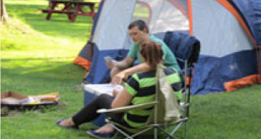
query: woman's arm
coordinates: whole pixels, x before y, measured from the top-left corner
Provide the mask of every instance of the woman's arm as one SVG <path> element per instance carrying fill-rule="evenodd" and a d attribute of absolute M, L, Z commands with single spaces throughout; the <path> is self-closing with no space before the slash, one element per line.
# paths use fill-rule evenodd
<path fill-rule="evenodd" d="M 141 64 L 140 64 L 136 66 L 126 69 L 122 71 L 116 75 L 115 76 L 112 81 L 113 84 L 121 84 L 123 79 L 127 79 L 127 77 L 135 73 L 144 72 L 148 71 L 150 68 L 148 64 L 147 63 L 143 63 Z"/>
<path fill-rule="evenodd" d="M 114 99 L 111 105 L 111 108 L 115 108 L 122 107 L 129 105 L 131 101 L 132 97 L 127 91 L 125 87 L 120 93 L 115 94 L 116 97 Z"/>

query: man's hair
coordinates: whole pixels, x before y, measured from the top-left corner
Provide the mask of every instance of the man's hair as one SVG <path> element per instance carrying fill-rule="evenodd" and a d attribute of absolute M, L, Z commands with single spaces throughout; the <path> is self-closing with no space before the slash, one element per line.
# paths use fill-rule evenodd
<path fill-rule="evenodd" d="M 141 52 L 140 50 L 141 55 L 144 59 L 145 62 L 150 66 L 150 70 L 155 70 L 158 64 L 162 62 L 163 53 L 162 48 L 163 47 L 159 44 L 153 41 L 146 41 L 141 47 Z"/>
<path fill-rule="evenodd" d="M 147 24 L 142 20 L 137 20 L 133 21 L 133 22 L 129 24 L 128 28 L 129 30 L 135 27 L 138 27 L 139 30 L 143 31 L 144 27 L 146 29 L 147 33 L 149 32 Z"/>

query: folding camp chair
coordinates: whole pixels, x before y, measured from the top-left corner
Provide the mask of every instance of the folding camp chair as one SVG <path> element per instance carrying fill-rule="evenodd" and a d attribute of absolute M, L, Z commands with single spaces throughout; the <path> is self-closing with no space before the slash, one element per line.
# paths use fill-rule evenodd
<path fill-rule="evenodd" d="M 190 82 L 192 77 L 192 71 L 191 71 L 194 67 L 193 63 L 197 62 L 200 50 L 200 45 L 199 41 L 192 45 L 190 49 L 190 54 L 187 54 L 187 57 L 185 57 L 185 60 L 179 60 L 184 63 L 184 71 L 182 72 L 183 76 L 183 86 L 181 91 L 184 95 L 184 97 L 180 104 L 175 104 L 171 105 L 169 101 L 170 106 L 175 106 L 172 111 L 172 117 L 167 119 L 167 111 L 165 105 L 167 103 L 166 100 L 170 100 L 171 98 L 164 94 L 161 88 L 159 87 L 163 85 L 162 77 L 161 79 L 160 74 L 156 74 L 157 82 L 156 86 L 155 101 L 148 103 L 141 104 L 137 105 L 133 105 L 112 109 L 101 109 L 96 112 L 101 113 L 106 113 L 106 122 L 112 126 L 117 132 L 115 135 L 121 134 L 128 138 L 135 138 L 141 136 L 153 136 L 156 140 L 161 133 L 166 134 L 167 138 L 175 138 L 174 133 L 179 129 L 182 124 L 184 124 L 184 133 L 186 138 L 187 132 L 187 122 L 189 118 L 190 100 L 191 90 L 191 86 Z M 117 113 L 126 112 L 129 110 L 137 110 L 149 108 L 150 107 L 154 108 L 152 113 L 149 117 L 147 123 L 144 127 L 134 129 L 123 126 L 115 122 L 108 117 L 107 113 Z M 162 68 L 158 65 L 157 73 L 161 73 Z M 177 103 L 177 99 L 172 98 L 172 103 Z M 167 127 L 172 128 L 172 131 L 167 131 Z M 170 86 L 170 93 L 172 92 Z M 174 96 L 174 94 L 170 94 Z"/>
<path fill-rule="evenodd" d="M 133 138 L 140 135 L 144 136 L 146 135 L 150 135 L 154 134 L 154 138 L 158 138 L 158 131 L 164 132 L 166 134 L 170 137 L 174 138 L 174 136 L 165 131 L 165 127 L 171 124 L 176 124 L 187 120 L 187 118 L 184 118 L 180 119 L 179 106 L 177 102 L 178 101 L 175 96 L 172 88 L 166 79 L 165 75 L 162 68 L 161 69 L 159 65 L 157 71 L 156 75 L 158 80 L 157 80 L 155 97 L 155 101 L 148 103 L 141 104 L 128 106 L 115 109 L 110 109 L 106 110 L 104 109 L 97 111 L 100 113 L 106 113 L 106 116 L 108 116 L 107 114 L 111 112 L 114 113 L 125 112 L 129 110 L 140 110 L 149 108 L 153 107 L 153 110 L 151 114 L 148 118 L 146 125 L 144 127 L 133 129 L 135 128 L 129 128 L 121 125 L 115 122 L 109 118 L 106 118 L 106 122 L 112 125 L 114 129 L 128 138 Z M 165 87 L 159 87 L 162 85 L 169 85 Z M 163 91 L 162 88 L 166 88 L 168 90 Z M 167 101 L 170 99 L 169 104 Z M 170 109 L 165 109 L 168 107 Z M 166 84 L 163 83 L 166 82 Z"/>

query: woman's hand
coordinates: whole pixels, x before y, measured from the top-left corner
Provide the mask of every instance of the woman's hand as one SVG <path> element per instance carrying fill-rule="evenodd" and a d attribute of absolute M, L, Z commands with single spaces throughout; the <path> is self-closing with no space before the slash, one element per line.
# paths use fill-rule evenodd
<path fill-rule="evenodd" d="M 124 71 L 122 71 L 120 72 L 114 76 L 113 81 L 112 79 L 112 84 L 115 85 L 121 85 L 123 81 L 123 80 L 127 79 L 128 76 L 126 72 Z"/>

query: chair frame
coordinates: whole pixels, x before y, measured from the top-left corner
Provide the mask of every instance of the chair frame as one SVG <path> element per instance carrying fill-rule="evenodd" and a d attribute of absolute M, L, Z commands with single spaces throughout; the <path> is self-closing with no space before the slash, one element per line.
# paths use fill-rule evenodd
<path fill-rule="evenodd" d="M 187 86 L 187 81 L 185 80 L 187 76 L 188 65 L 188 61 L 185 61 L 184 76 L 184 87 L 182 92 L 184 95 L 184 101 L 180 103 L 180 108 L 182 117 L 177 121 L 173 123 L 168 125 L 160 124 L 157 123 L 157 117 L 156 117 L 158 113 L 157 107 L 154 107 L 154 124 L 150 124 L 140 131 L 131 135 L 125 131 L 120 128 L 117 123 L 113 122 L 111 119 L 107 118 L 109 112 L 110 113 L 115 113 L 126 112 L 129 110 L 139 109 L 146 108 L 150 106 L 157 106 L 158 104 L 158 99 L 156 99 L 156 101 L 148 103 L 137 105 L 132 105 L 118 108 L 110 109 L 101 109 L 96 112 L 101 113 L 105 113 L 106 115 L 106 123 L 110 124 L 117 132 L 113 137 L 113 138 L 117 136 L 119 133 L 126 137 L 127 138 L 132 139 L 152 129 L 154 130 L 154 139 L 157 139 L 158 137 L 159 132 L 162 132 L 167 135 L 167 138 L 171 138 L 175 139 L 174 133 L 180 128 L 183 123 L 184 123 L 184 133 L 185 139 L 187 136 L 187 124 L 189 116 L 190 104 L 191 85 L 189 83 Z M 163 127 L 171 126 L 172 125 L 176 125 L 170 133 L 166 131 Z M 190 62 L 190 70 L 192 70 L 193 66 Z M 189 77 L 190 81 L 191 81 L 192 73 L 191 75 L 191 71 Z M 160 84 L 156 84 L 156 92 L 159 87 L 157 86 Z"/>

